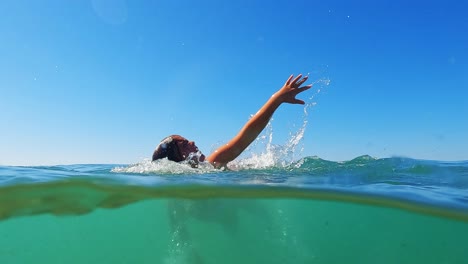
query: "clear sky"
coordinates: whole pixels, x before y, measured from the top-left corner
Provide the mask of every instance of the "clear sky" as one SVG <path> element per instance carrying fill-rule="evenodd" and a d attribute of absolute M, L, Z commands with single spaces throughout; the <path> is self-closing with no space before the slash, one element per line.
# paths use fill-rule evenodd
<path fill-rule="evenodd" d="M 150 157 L 154 148 L 162 138 L 170 134 L 180 134 L 195 141 L 204 154 L 234 136 L 242 126 L 284 82 L 290 74 L 309 73 L 312 81 L 327 77 L 332 82 L 311 100 L 317 103 L 309 112 L 307 129 L 303 140 L 304 156 L 316 155 L 328 160 L 346 160 L 365 154 L 377 157 L 402 156 L 424 159 L 451 160 L 468 160 L 468 1 L 408 1 L 404 0 L 358 1 L 257 1 L 251 0 L 213 1 L 172 0 L 158 1 L 90 0 L 74 1 L 52 0 L 1 0 L 0 8 L 0 165 L 34 165 L 88 163 L 134 163 Z M 302 124 L 303 107 L 296 105 L 283 105 L 275 114 L 273 124 L 274 143 L 283 144 L 289 134 Z M 308 102 L 318 87 L 298 96 Z"/>

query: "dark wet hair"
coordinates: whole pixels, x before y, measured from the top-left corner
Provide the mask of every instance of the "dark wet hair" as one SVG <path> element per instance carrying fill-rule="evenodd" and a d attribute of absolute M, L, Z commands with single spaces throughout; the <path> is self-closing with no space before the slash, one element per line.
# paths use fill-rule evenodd
<path fill-rule="evenodd" d="M 174 139 L 181 136 L 176 135 L 172 135 L 163 139 L 156 148 L 154 152 L 153 151 L 152 161 L 168 157 L 168 161 L 169 160 L 177 162 L 183 161 L 184 159 L 180 153 L 179 149 L 176 143 L 176 141 L 180 139 Z"/>

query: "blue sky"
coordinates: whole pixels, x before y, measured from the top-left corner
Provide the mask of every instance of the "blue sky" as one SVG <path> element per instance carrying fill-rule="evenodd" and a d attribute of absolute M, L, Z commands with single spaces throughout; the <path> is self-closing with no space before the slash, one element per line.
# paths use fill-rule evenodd
<path fill-rule="evenodd" d="M 225 1 L 125 1 L 121 0 L 65 1 L 39 1 L 5 0 L 0 2 L 0 165 L 32 165 L 86 163 L 134 163 L 150 157 L 155 146 L 167 134 L 180 134 L 195 141 L 202 151 L 208 154 L 213 147 L 229 140 L 292 73 L 310 73 L 311 81 L 329 78 L 331 83 L 312 99 L 317 87 L 298 97 L 317 104 L 309 112 L 307 129 L 304 136 L 304 156 L 316 155 L 328 160 L 346 160 L 365 154 L 377 157 L 402 156 L 424 159 L 451 160 L 468 160 L 468 18 L 466 1 L 257 1 L 247 0 Z M 283 105 L 275 114 L 273 123 L 274 143 L 281 144 L 302 124 L 303 107 L 296 105 Z"/>

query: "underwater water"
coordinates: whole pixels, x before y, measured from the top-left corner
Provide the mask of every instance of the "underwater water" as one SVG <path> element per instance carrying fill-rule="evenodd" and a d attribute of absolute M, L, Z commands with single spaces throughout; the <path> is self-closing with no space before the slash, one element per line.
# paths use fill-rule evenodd
<path fill-rule="evenodd" d="M 373 159 L 367 155 L 345 162 L 332 162 L 313 157 L 307 157 L 283 166 L 269 166 L 262 168 L 253 168 L 244 163 L 230 171 L 217 171 L 204 164 L 198 169 L 164 160 L 127 165 L 79 165 L 22 167 L 0 166 L 0 263 L 442 263 L 467 263 L 468 256 L 468 162 L 427 161 L 404 158 Z"/>

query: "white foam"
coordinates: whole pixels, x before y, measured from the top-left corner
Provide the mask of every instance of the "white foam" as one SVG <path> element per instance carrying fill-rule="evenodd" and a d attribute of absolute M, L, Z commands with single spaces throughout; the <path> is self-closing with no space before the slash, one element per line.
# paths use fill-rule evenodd
<path fill-rule="evenodd" d="M 197 168 L 192 168 L 188 161 L 181 162 L 177 163 L 177 162 L 170 161 L 166 158 L 154 161 L 146 159 L 141 162 L 124 167 L 117 167 L 112 169 L 112 172 L 123 173 L 135 173 L 146 174 L 150 173 L 167 174 L 199 174 L 213 172 L 217 172 L 220 170 L 215 170 L 212 165 L 206 162 L 199 163 Z"/>

